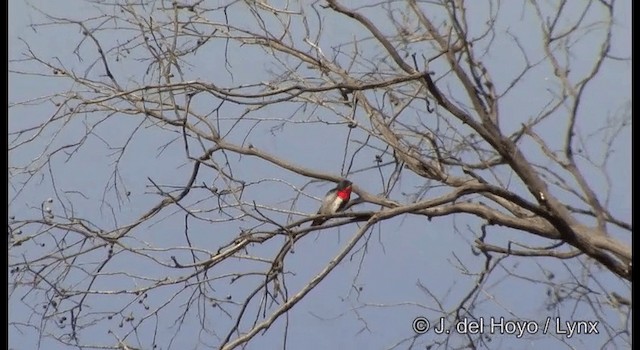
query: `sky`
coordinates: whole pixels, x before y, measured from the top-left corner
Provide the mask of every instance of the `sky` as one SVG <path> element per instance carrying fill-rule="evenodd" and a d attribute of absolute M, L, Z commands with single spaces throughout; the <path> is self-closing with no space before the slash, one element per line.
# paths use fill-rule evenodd
<path fill-rule="evenodd" d="M 439 321 L 439 307 L 449 310 L 459 303 L 473 285 L 484 262 L 469 247 L 478 234 L 480 221 L 466 216 L 444 217 L 427 221 L 424 217 L 406 216 L 383 222 L 305 298 L 295 308 L 248 344 L 248 349 L 282 348 L 285 327 L 288 348 L 421 348 L 445 338 L 430 332 L 417 338 L 410 325 L 417 316 Z M 61 149 L 52 160 L 53 180 L 47 167 L 37 170 L 32 178 L 17 174 L 9 183 L 10 216 L 25 218 L 38 214 L 41 203 L 52 197 L 52 211 L 90 219 L 93 224 L 106 230 L 134 221 L 159 200 L 152 184 L 181 185 L 192 171 L 179 134 L 126 115 L 85 114 L 68 122 L 61 120 L 10 154 L 10 165 L 35 167 L 47 158 L 41 155 L 82 140 L 82 146 Z M 230 283 L 228 273 L 263 271 L 265 265 L 247 258 L 226 260 L 210 272 L 217 305 L 192 303 L 180 328 L 174 321 L 187 306 L 193 288 L 165 287 L 151 290 L 142 302 L 139 296 L 123 293 L 89 295 L 87 321 L 93 317 L 97 323 L 80 331 L 83 338 L 102 345 L 111 344 L 131 329 L 123 317 L 149 318 L 128 341 L 147 347 L 154 341 L 162 349 L 201 349 L 215 347 L 234 323 L 225 310 L 235 313 L 243 299 L 263 277 L 252 275 Z M 201 190 L 187 202 L 207 220 L 189 220 L 189 242 L 185 236 L 185 215 L 174 207 L 162 212 L 122 242 L 140 252 L 119 251 L 90 288 L 105 291 L 131 290 L 148 284 L 141 276 L 158 279 L 182 276 L 185 271 L 168 268 L 172 256 L 187 264 L 191 258 L 187 244 L 212 252 L 253 223 L 248 218 L 229 223 L 208 192 Z M 343 164 L 345 146 L 351 157 L 364 137 L 353 133 L 326 109 L 304 110 L 287 103 L 254 110 L 231 104 L 222 106 L 219 127 L 232 142 L 247 142 L 300 166 L 338 176 L 348 167 Z M 572 271 L 581 272 L 579 265 L 553 259 L 508 258 L 493 272 L 472 313 L 485 320 L 502 317 L 530 321 L 540 326 L 560 313 L 562 321 L 594 321 L 592 312 L 582 304 L 549 309 L 547 304 L 551 283 L 529 281 L 555 277 L 555 281 L 570 280 Z M 40 55 L 96 79 L 102 70 L 91 66 L 92 45 L 80 45 L 79 56 L 72 53 L 82 38 L 78 27 L 29 26 L 44 20 L 35 8 L 54 15 L 81 19 L 95 16 L 95 6 L 81 1 L 61 3 L 40 0 L 31 2 L 15 1 L 9 4 L 9 59 L 20 60 L 28 47 Z M 238 177 L 256 185 L 247 189 L 242 198 L 285 210 L 295 204 L 295 212 L 310 215 L 318 208 L 318 199 L 333 185 L 304 178 L 255 158 L 230 154 L 227 159 L 216 156 L 216 162 L 232 164 Z M 223 87 L 268 80 L 282 65 L 258 49 L 212 43 L 183 65 L 185 80 L 203 80 Z M 502 4 L 494 46 L 485 59 L 499 86 L 506 86 L 523 63 L 506 32 L 528 40 L 523 44 L 534 59 L 541 59 L 538 28 L 532 26 L 534 15 L 517 2 Z M 291 296 L 322 270 L 358 230 L 354 224 L 310 234 L 295 244 L 295 253 L 287 256 L 287 287 Z M 585 112 L 579 130 L 586 135 L 596 132 L 603 118 L 621 115 L 630 101 L 631 63 L 612 60 L 583 98 Z M 558 86 L 543 64 L 525 78 L 522 88 L 511 91 L 501 102 L 503 130 L 512 131 L 541 109 Z M 74 88 L 68 81 L 55 77 L 20 74 L 17 70 L 48 74 L 34 63 L 15 61 L 10 63 L 9 102 L 26 101 Z M 610 207 L 620 218 L 630 222 L 630 127 L 614 140 L 616 150 L 607 165 L 613 172 Z M 600 348 L 607 334 L 567 336 L 539 333 L 522 339 L 510 334 L 487 334 L 487 347 L 536 349 L 546 347 Z M 9 321 L 39 325 L 36 308 L 46 307 L 45 298 L 53 296 L 26 285 L 9 291 Z M 9 347 L 15 349 L 69 349 L 50 337 L 39 337 L 33 326 L 15 325 L 9 327 Z M 50 102 L 9 108 L 9 131 L 27 128 L 49 118 L 57 107 Z M 143 74 L 149 63 L 130 59 L 124 53 L 121 61 L 112 62 L 113 73 L 125 89 L 153 83 L 152 76 Z M 631 1 L 619 1 L 611 53 L 619 57 L 630 57 Z M 320 41 L 325 52 L 349 35 L 361 35 L 363 28 L 342 17 L 322 14 L 326 30 Z M 361 169 L 372 166 L 372 157 L 356 157 L 349 179 L 372 194 L 380 191 L 380 179 Z M 64 283 L 78 288 L 89 283 L 81 270 L 103 262 L 107 247 L 86 254 L 86 265 L 73 267 Z M 511 240 L 540 246 L 550 242 L 499 227 L 490 233 L 497 245 Z M 53 240 L 44 236 L 35 245 L 10 249 L 10 259 L 47 255 Z M 589 53 L 596 49 L 585 39 L 575 44 L 576 75 L 587 68 Z M 600 280 L 624 296 L 630 296 L 630 288 L 598 267 L 592 268 Z M 402 192 L 412 192 L 422 181 L 408 175 L 392 195 L 397 201 L 411 200 Z M 282 239 L 252 247 L 248 255 L 267 257 L 286 242 Z M 213 113 L 216 97 L 197 95 L 193 106 L 200 114 Z M 540 126 L 552 144 L 564 135 L 553 120 Z M 212 169 L 204 169 L 196 182 L 213 186 L 224 186 Z M 105 31 L 98 34 L 105 47 L 123 41 L 126 35 Z M 393 29 L 384 16 L 364 7 L 363 13 L 370 11 L 384 32 Z M 597 137 L 585 141 L 584 149 L 595 154 L 603 148 Z M 47 322 L 47 329 L 54 337 L 69 332 L 63 321 L 59 327 Z M 606 180 L 595 171 L 588 176 L 597 190 L 607 186 Z M 613 323 L 625 321 L 616 312 L 605 310 L 599 315 Z M 228 14 L 233 22 L 251 14 L 235 9 Z M 305 37 L 297 21 L 292 32 L 299 42 Z M 524 144 L 532 158 L 539 156 L 533 144 Z M 630 242 L 629 235 L 612 229 L 612 234 Z M 248 111 L 250 116 L 236 127 L 237 117 Z M 198 141 L 189 141 L 193 154 L 199 154 Z M 376 47 L 364 44 L 362 50 L 376 55 Z M 310 26 L 317 25 L 317 18 L 308 10 Z M 363 205 L 357 210 L 376 210 L 373 205 Z M 309 123 L 314 117 L 331 123 Z M 477 5 L 478 17 L 488 8 Z M 112 311 L 121 308 L 123 312 L 108 318 Z M 250 322 L 244 319 L 241 328 L 247 330 Z M 163 307 L 156 317 L 148 312 Z M 251 303 L 254 314 L 259 304 Z M 225 55 L 232 64 L 224 65 Z"/>

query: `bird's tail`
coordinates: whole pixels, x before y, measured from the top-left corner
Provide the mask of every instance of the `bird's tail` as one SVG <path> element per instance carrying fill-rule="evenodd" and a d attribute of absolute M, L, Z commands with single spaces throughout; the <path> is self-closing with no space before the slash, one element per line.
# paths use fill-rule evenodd
<path fill-rule="evenodd" d="M 310 226 L 312 227 L 315 226 L 321 225 L 327 220 L 322 218 L 318 218 L 314 220 L 313 220 Z"/>

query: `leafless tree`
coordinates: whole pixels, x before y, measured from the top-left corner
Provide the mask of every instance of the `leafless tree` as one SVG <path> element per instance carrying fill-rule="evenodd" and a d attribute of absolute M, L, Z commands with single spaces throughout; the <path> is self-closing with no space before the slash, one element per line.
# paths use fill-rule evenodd
<path fill-rule="evenodd" d="M 522 299 L 521 305 L 533 304 L 540 329 L 523 336 L 531 341 L 549 338 L 555 346 L 612 348 L 631 347 L 631 243 L 630 203 L 622 203 L 615 197 L 627 192 L 629 163 L 611 158 L 625 154 L 631 118 L 629 104 L 604 97 L 612 86 L 623 100 L 631 100 L 623 82 L 610 80 L 614 72 L 629 72 L 629 53 L 615 46 L 626 29 L 616 20 L 631 4 L 600 0 L 580 1 L 385 1 L 357 4 L 346 1 L 94 1 L 81 3 L 84 10 L 44 11 L 33 5 L 31 29 L 43 40 L 54 37 L 74 47 L 53 52 L 28 39 L 11 51 L 10 76 L 50 88 L 50 94 L 9 101 L 9 271 L 10 333 L 36 337 L 39 347 L 55 343 L 81 348 L 169 349 L 186 342 L 194 347 L 230 349 L 256 344 L 256 348 L 296 346 L 294 321 L 305 300 L 330 304 L 343 297 L 352 305 L 336 318 L 349 317 L 365 332 L 376 334 L 369 310 L 383 309 L 387 320 L 422 313 L 433 325 L 443 318 L 452 332 L 416 334 L 407 318 L 404 334 L 385 338 L 383 348 L 494 348 L 516 337 L 455 332 L 456 322 L 503 315 L 510 319 L 533 318 L 503 297 L 531 290 L 539 299 Z M 406 304 L 402 296 L 390 295 L 378 304 L 358 297 L 368 291 L 358 278 L 391 240 L 414 240 L 402 254 L 421 261 L 425 236 L 456 237 L 459 247 L 440 246 L 451 258 L 441 263 L 460 281 L 444 292 L 415 271 L 398 271 L 407 287 L 418 291 L 423 298 Z M 317 228 L 309 226 L 326 187 L 315 184 L 339 181 L 344 176 L 354 181 L 354 195 L 347 209 Z M 598 334 L 570 337 L 541 329 L 546 321 L 596 321 Z M 348 295 L 320 287 L 328 275 L 350 283 Z M 340 241 L 332 256 L 313 252 L 318 241 Z M 402 234 L 405 220 L 425 231 Z M 449 228 L 448 232 L 432 232 L 437 222 Z"/>

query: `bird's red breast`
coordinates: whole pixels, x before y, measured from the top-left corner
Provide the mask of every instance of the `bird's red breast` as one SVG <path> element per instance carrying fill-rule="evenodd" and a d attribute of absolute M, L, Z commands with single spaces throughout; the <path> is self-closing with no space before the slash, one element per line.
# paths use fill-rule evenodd
<path fill-rule="evenodd" d="M 347 200 L 349 200 L 351 192 L 352 192 L 352 188 L 350 186 L 346 188 L 337 192 L 337 196 L 342 199 L 346 201 Z"/>

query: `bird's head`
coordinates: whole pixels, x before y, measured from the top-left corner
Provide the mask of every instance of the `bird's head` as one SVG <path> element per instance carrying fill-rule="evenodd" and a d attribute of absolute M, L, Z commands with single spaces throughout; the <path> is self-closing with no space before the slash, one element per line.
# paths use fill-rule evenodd
<path fill-rule="evenodd" d="M 337 188 L 339 190 L 343 190 L 349 188 L 349 190 L 352 186 L 352 182 L 348 180 L 344 179 L 338 183 Z"/>

